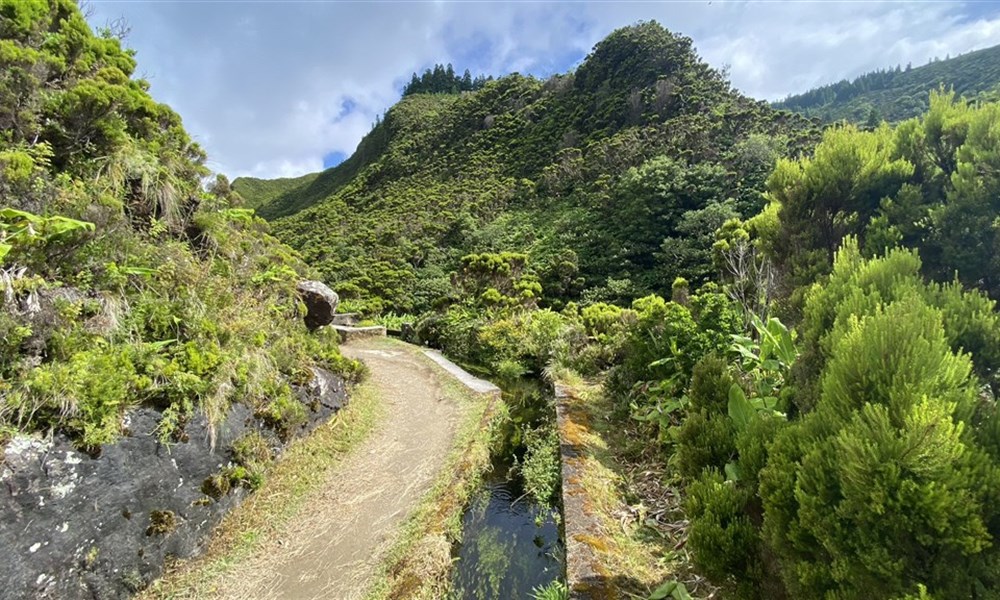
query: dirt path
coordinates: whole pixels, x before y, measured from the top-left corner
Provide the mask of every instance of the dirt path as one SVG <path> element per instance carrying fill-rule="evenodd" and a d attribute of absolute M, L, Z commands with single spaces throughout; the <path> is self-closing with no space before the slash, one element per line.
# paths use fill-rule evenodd
<path fill-rule="evenodd" d="M 215 598 L 351 599 L 363 597 L 370 575 L 390 545 L 397 527 L 424 496 L 445 461 L 463 411 L 441 393 L 440 375 L 422 357 L 379 340 L 359 340 L 341 347 L 343 354 L 364 361 L 371 369 L 371 378 L 386 405 L 386 417 L 377 430 L 306 503 L 306 507 L 275 540 L 267 542 L 262 551 L 232 569 L 214 587 L 221 591 Z"/>

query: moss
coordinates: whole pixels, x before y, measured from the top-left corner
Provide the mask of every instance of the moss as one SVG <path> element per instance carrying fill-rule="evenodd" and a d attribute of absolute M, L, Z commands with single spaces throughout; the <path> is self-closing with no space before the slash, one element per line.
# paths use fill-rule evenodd
<path fill-rule="evenodd" d="M 150 512 L 150 523 L 146 530 L 146 536 L 159 535 L 165 535 L 174 531 L 179 523 L 177 516 L 173 511 L 167 510 L 155 510 Z"/>
<path fill-rule="evenodd" d="M 229 477 L 225 474 L 221 472 L 208 477 L 204 480 L 201 487 L 201 491 L 206 495 L 217 500 L 228 494 L 231 488 L 231 482 Z"/>
<path fill-rule="evenodd" d="M 273 456 L 271 446 L 265 437 L 259 431 L 253 431 L 246 434 L 233 442 L 232 447 L 233 460 L 237 463 L 249 469 L 261 469 L 271 461 Z"/>
<path fill-rule="evenodd" d="M 128 590 L 134 593 L 137 592 L 146 587 L 146 581 L 138 570 L 133 568 L 127 570 L 123 573 L 121 578 L 124 585 Z"/>

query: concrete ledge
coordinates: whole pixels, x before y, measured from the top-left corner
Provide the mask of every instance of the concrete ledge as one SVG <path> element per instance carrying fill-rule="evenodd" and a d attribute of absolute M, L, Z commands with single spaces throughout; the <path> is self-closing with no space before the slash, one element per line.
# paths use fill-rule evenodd
<path fill-rule="evenodd" d="M 357 313 L 335 313 L 331 324 L 337 326 L 355 326 L 360 320 L 360 315 Z"/>
<path fill-rule="evenodd" d="M 338 325 L 330 325 L 339 335 L 342 342 L 348 342 L 355 339 L 373 337 L 386 337 L 386 328 L 382 326 L 354 327 Z"/>
<path fill-rule="evenodd" d="M 480 394 L 487 394 L 497 396 L 501 394 L 500 388 L 491 382 L 477 377 L 469 373 L 442 355 L 439 351 L 426 348 L 421 348 L 423 353 L 457 379 L 471 390 Z"/>
<path fill-rule="evenodd" d="M 595 548 L 606 547 L 605 534 L 592 510 L 588 492 L 582 480 L 583 464 L 590 452 L 585 440 L 590 434 L 590 416 L 585 408 L 575 405 L 579 402 L 573 388 L 557 383 L 554 388 L 560 444 L 562 480 L 563 515 L 565 538 L 567 586 L 571 600 L 604 600 L 617 599 L 618 595 L 603 566 Z"/>

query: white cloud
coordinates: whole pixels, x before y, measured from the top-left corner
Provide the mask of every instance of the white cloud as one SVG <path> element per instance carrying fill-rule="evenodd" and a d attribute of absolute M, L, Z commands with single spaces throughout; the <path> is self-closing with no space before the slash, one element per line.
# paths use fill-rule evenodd
<path fill-rule="evenodd" d="M 956 3 L 756 2 L 653 3 L 598 2 L 575 4 L 446 2 L 420 3 L 119 3 L 94 0 L 95 25 L 123 15 L 133 28 L 128 43 L 138 51 L 139 73 L 150 79 L 154 97 L 173 106 L 184 118 L 187 129 L 210 152 L 210 167 L 230 175 L 291 176 L 322 169 L 322 157 L 335 151 L 350 155 L 377 116 L 398 99 L 398 87 L 414 72 L 438 62 L 452 62 L 456 68 L 497 75 L 514 71 L 544 75 L 567 70 L 614 28 L 654 18 L 672 30 L 692 37 L 702 56 L 715 66 L 730 65 L 733 84 L 750 95 L 770 100 L 877 68 L 912 62 L 916 66 L 935 56 L 954 55 L 1000 42 L 1000 15 L 973 15 L 985 5 Z M 354 107 L 343 115 L 345 101 Z"/>

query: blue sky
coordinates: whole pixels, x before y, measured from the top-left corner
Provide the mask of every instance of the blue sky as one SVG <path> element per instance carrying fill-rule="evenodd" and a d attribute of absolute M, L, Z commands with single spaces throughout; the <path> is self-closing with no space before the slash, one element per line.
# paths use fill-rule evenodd
<path fill-rule="evenodd" d="M 125 43 L 137 51 L 138 74 L 150 80 L 152 95 L 179 111 L 189 132 L 209 151 L 209 167 L 230 176 L 251 175 L 262 177 L 297 176 L 333 165 L 349 156 L 377 117 L 396 101 L 409 76 L 439 62 L 451 62 L 458 71 L 499 75 L 515 71 L 543 77 L 571 69 L 583 59 L 595 43 L 615 28 L 653 18 L 668 28 L 692 37 L 701 56 L 715 67 L 729 66 L 733 85 L 753 97 L 771 100 L 880 67 L 924 63 L 930 59 L 1000 44 L 1000 2 L 728 2 L 721 0 L 690 2 L 657 1 L 637 2 L 401 2 L 90 0 L 90 22 L 97 27 L 122 16 L 132 29 Z"/>

